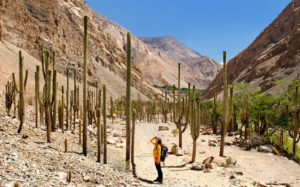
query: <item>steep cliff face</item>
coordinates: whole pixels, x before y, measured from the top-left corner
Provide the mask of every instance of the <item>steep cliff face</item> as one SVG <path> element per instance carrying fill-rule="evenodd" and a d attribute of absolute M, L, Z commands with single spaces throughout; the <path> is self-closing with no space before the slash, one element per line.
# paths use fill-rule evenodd
<path fill-rule="evenodd" d="M 228 62 L 227 74 L 229 83 L 240 82 L 249 83 L 250 87 L 264 91 L 275 93 L 275 94 L 288 85 L 277 84 L 273 83 L 278 80 L 293 80 L 297 79 L 300 69 L 300 0 L 295 0 L 288 5 L 281 13 L 255 40 L 250 46 Z M 221 92 L 222 82 L 222 71 L 221 71 L 204 93 L 203 98 L 208 99 L 212 97 L 213 89 L 216 86 L 217 92 Z"/>
<path fill-rule="evenodd" d="M 164 84 L 173 85 L 173 84 L 177 85 L 177 65 L 179 61 L 169 56 L 167 51 L 160 50 L 152 47 L 151 45 L 145 44 L 141 38 L 133 37 L 132 42 L 134 63 L 143 74 L 149 82 L 153 84 L 164 85 Z M 189 82 L 197 87 L 202 89 L 206 88 L 214 77 L 208 78 L 205 73 L 202 73 L 202 69 L 193 68 L 198 66 L 190 66 L 186 63 L 182 63 L 182 77 L 181 81 L 182 87 L 187 87 L 187 83 Z M 93 10 L 91 10 L 103 28 L 115 41 L 120 48 L 125 48 L 126 36 L 127 29 L 124 28 L 118 24 L 110 20 L 104 16 Z M 195 53 L 194 57 L 199 57 L 199 54 L 190 50 L 181 51 L 183 57 L 189 57 Z"/>
<path fill-rule="evenodd" d="M 88 70 L 89 74 L 88 81 L 90 85 L 94 85 L 98 82 L 107 83 L 109 94 L 116 97 L 125 94 L 125 85 L 124 81 L 126 77 L 126 55 L 123 49 L 118 46 L 110 36 L 105 33 L 102 27 L 93 16 L 84 1 L 78 0 L 17 0 L 13 1 L 7 0 L 0 0 L 0 8 L 2 28 L 2 39 L 24 50 L 36 58 L 40 60 L 40 49 L 42 44 L 48 50 L 55 50 L 57 55 L 57 67 L 59 72 L 64 74 L 68 67 L 70 70 L 79 69 L 78 79 L 81 80 L 83 48 L 82 50 L 83 36 L 83 16 L 86 15 L 89 17 L 88 29 L 89 33 L 88 42 L 89 64 Z M 144 78 L 142 73 L 135 67 L 133 67 L 133 81 L 132 85 L 135 88 L 133 92 L 134 98 L 138 93 L 142 96 L 153 97 L 157 92 Z"/>

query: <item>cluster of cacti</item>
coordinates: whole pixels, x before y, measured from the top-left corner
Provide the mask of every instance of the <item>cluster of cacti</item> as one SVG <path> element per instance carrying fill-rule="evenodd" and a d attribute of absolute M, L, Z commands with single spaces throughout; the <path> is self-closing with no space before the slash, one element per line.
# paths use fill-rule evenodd
<path fill-rule="evenodd" d="M 224 156 L 224 150 L 225 138 L 227 130 L 227 128 L 232 117 L 233 101 L 233 87 L 230 87 L 230 96 L 228 96 L 228 86 L 227 82 L 226 63 L 226 51 L 223 51 L 223 105 L 222 120 L 221 133 L 220 152 L 219 156 Z"/>
<path fill-rule="evenodd" d="M 192 109 L 191 116 L 191 134 L 193 141 L 193 147 L 192 158 L 191 162 L 195 162 L 196 154 L 197 139 L 199 138 L 200 132 L 200 127 L 202 123 L 201 115 L 201 111 L 200 102 L 196 102 L 195 95 L 195 86 L 193 86 L 192 97 L 191 104 L 192 102 L 191 111 Z"/>

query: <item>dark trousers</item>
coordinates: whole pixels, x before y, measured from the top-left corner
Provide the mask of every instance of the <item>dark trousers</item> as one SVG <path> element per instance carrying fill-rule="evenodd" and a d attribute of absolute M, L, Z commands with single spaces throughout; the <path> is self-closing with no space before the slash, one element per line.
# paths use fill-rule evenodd
<path fill-rule="evenodd" d="M 163 174 L 161 168 L 161 164 L 160 163 L 158 164 L 155 163 L 156 169 L 158 173 L 157 181 L 158 181 L 162 182 L 163 180 Z"/>

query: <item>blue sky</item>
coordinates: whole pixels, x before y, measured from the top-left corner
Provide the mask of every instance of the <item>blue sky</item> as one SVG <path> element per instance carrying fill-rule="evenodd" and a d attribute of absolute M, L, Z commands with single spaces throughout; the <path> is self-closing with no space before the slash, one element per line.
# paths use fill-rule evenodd
<path fill-rule="evenodd" d="M 197 0 L 86 0 L 88 6 L 96 10 L 100 13 L 131 31 L 135 36 L 145 36 L 149 37 L 156 36 L 172 36 L 176 38 L 187 46 L 204 55 L 209 56 L 220 62 L 222 61 L 222 51 L 227 50 L 228 60 L 236 55 L 248 46 L 258 35 L 261 31 L 270 24 L 292 0 Z"/>

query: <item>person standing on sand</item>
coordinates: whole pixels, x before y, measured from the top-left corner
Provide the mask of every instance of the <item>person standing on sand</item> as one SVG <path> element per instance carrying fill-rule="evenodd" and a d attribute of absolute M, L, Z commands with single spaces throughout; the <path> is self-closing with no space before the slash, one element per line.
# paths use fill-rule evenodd
<path fill-rule="evenodd" d="M 155 137 L 150 140 L 150 141 L 153 145 L 154 144 L 153 154 L 156 170 L 157 168 L 158 175 L 157 179 L 154 181 L 157 182 L 162 183 L 163 181 L 163 174 L 161 168 L 161 148 L 162 142 L 160 138 L 156 137 Z"/>

